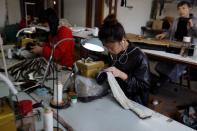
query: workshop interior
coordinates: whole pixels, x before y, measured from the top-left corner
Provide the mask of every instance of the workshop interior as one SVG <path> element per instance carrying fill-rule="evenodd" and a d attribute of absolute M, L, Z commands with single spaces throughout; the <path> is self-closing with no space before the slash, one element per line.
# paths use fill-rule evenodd
<path fill-rule="evenodd" d="M 193 131 L 197 130 L 197 0 L 79 0 L 0 0 L 0 131 L 133 131 L 176 131 Z"/>

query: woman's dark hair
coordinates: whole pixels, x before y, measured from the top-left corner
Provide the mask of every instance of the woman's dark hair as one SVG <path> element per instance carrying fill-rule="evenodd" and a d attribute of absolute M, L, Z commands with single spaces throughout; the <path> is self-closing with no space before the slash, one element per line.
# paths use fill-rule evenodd
<path fill-rule="evenodd" d="M 111 14 L 113 15 L 108 15 L 104 20 L 104 21 L 99 30 L 98 38 L 99 36 L 99 38 L 103 43 L 104 44 L 111 42 L 118 42 L 122 41 L 122 40 L 125 36 L 125 31 L 123 27 L 117 20 L 115 17 L 115 15 Z"/>
<path fill-rule="evenodd" d="M 42 14 L 40 15 L 39 19 L 40 23 L 45 23 L 46 21 L 49 25 L 50 30 L 50 34 L 53 36 L 56 35 L 58 29 L 59 21 L 59 20 L 55 11 L 53 10 L 55 9 L 49 8 L 45 10 L 44 10 Z"/>
<path fill-rule="evenodd" d="M 182 1 L 177 4 L 177 8 L 178 8 L 184 5 L 187 5 L 189 8 L 192 7 L 191 3 L 188 1 Z"/>

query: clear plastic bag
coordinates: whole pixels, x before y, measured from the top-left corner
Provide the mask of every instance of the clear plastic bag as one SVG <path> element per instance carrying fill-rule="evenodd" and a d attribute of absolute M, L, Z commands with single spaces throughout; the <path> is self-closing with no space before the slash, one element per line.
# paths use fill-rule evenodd
<path fill-rule="evenodd" d="M 97 84 L 96 80 L 92 78 L 82 76 L 78 75 L 77 74 L 75 81 L 75 89 L 79 98 L 88 98 L 93 99 L 104 96 L 108 91 L 108 87 L 109 87 L 107 83 L 106 82 L 101 85 Z"/>

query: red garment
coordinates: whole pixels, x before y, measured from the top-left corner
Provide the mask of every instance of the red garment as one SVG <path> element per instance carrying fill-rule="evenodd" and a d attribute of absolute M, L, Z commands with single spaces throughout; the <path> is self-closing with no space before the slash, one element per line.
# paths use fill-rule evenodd
<path fill-rule="evenodd" d="M 72 66 L 74 62 L 74 40 L 66 40 L 62 42 L 55 48 L 54 54 L 55 62 L 56 62 L 61 65 L 69 67 L 73 67 Z M 56 43 L 61 40 L 65 38 L 73 38 L 72 33 L 72 31 L 68 28 L 64 26 L 61 26 L 58 30 L 56 36 L 52 37 L 49 36 L 49 42 L 44 44 L 43 49 L 43 56 L 47 59 L 49 59 L 51 52 L 52 47 L 50 46 L 50 42 L 55 41 L 55 43 Z"/>
<path fill-rule="evenodd" d="M 24 19 L 22 19 L 19 24 L 19 28 L 21 29 L 27 27 L 26 24 L 26 20 Z"/>
<path fill-rule="evenodd" d="M 28 25 L 26 25 L 26 19 L 24 18 L 22 19 L 21 20 L 19 24 L 19 28 L 21 29 L 27 27 L 30 23 L 31 25 L 32 19 L 31 17 L 27 22 Z"/>

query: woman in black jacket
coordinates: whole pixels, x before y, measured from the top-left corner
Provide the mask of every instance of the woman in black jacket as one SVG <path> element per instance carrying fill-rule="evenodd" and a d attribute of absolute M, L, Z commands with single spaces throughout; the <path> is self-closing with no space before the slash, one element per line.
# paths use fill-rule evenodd
<path fill-rule="evenodd" d="M 103 24 L 99 30 L 99 38 L 102 42 L 106 48 L 107 48 L 111 58 L 111 67 L 110 67 L 104 70 L 111 72 L 114 76 L 118 82 L 123 91 L 128 98 L 146 106 L 148 101 L 149 87 L 149 70 L 148 61 L 146 56 L 140 49 L 136 47 L 131 43 L 126 40 L 125 33 L 123 26 L 117 21 L 114 15 L 110 15 L 105 19 Z"/>

